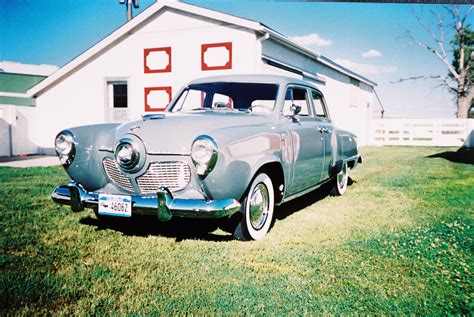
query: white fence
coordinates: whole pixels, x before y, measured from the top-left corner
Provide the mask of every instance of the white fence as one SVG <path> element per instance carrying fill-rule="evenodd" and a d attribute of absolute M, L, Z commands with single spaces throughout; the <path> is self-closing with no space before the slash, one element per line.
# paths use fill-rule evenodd
<path fill-rule="evenodd" d="M 474 147 L 474 119 L 374 119 L 374 125 L 373 144 L 378 145 L 424 146 L 460 146 L 464 145 Z"/>

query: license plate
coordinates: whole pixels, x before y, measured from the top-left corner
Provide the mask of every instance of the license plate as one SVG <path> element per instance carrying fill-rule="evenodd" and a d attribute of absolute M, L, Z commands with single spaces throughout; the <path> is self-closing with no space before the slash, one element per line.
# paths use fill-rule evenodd
<path fill-rule="evenodd" d="M 130 196 L 117 195 L 107 194 L 99 194 L 99 203 L 98 212 L 100 215 L 104 215 L 124 217 L 131 217 L 131 210 L 132 204 Z"/>

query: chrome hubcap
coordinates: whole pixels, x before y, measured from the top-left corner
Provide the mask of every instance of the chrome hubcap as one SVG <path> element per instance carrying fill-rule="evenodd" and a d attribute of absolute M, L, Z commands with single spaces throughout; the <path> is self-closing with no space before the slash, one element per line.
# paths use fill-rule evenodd
<path fill-rule="evenodd" d="M 255 230 L 260 230 L 264 225 L 266 221 L 268 215 L 269 201 L 269 196 L 267 188 L 263 183 L 259 183 L 254 189 L 251 194 L 249 206 L 250 212 L 250 222 L 252 226 Z"/>
<path fill-rule="evenodd" d="M 345 180 L 347 177 L 347 164 L 344 164 L 341 171 L 337 174 L 337 180 L 338 186 L 339 188 L 343 188 L 345 185 Z"/>

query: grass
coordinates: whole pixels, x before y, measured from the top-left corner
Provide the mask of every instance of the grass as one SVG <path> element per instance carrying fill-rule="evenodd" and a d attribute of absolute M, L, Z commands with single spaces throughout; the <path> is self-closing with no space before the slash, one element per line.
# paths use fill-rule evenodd
<path fill-rule="evenodd" d="M 206 234 L 199 234 L 200 224 L 190 221 L 157 222 L 152 219 L 137 219 L 134 223 L 122 222 L 107 227 L 97 221 L 92 211 L 73 214 L 67 207 L 55 205 L 48 196 L 55 185 L 67 182 L 68 178 L 61 167 L 20 169 L 0 168 L 1 270 L 0 274 L 1 314 L 170 314 L 174 313 L 280 315 L 327 314 L 416 314 L 421 315 L 472 314 L 474 310 L 473 297 L 473 255 L 474 165 L 451 162 L 441 157 L 431 158 L 427 157 L 447 150 L 442 148 L 417 148 L 388 147 L 362 149 L 364 163 L 351 173 L 353 183 L 343 197 L 329 197 L 319 191 L 279 207 L 277 220 L 267 237 L 260 241 L 244 243 L 232 240 L 229 235 L 219 230 Z"/>

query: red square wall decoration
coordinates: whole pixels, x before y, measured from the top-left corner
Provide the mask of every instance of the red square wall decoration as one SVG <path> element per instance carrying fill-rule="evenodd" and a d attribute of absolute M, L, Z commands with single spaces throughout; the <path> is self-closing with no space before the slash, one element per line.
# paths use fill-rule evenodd
<path fill-rule="evenodd" d="M 145 88 L 144 92 L 145 96 L 145 112 L 159 112 L 164 111 L 171 100 L 172 94 L 172 88 L 168 86 L 166 87 L 149 87 Z"/>
<path fill-rule="evenodd" d="M 227 42 L 223 43 L 201 44 L 201 70 L 206 71 L 211 70 L 215 70 L 232 69 L 232 42 Z"/>
<path fill-rule="evenodd" d="M 150 48 L 144 49 L 144 73 L 158 73 L 171 72 L 172 68 L 171 47 L 163 47 L 159 48 Z"/>

